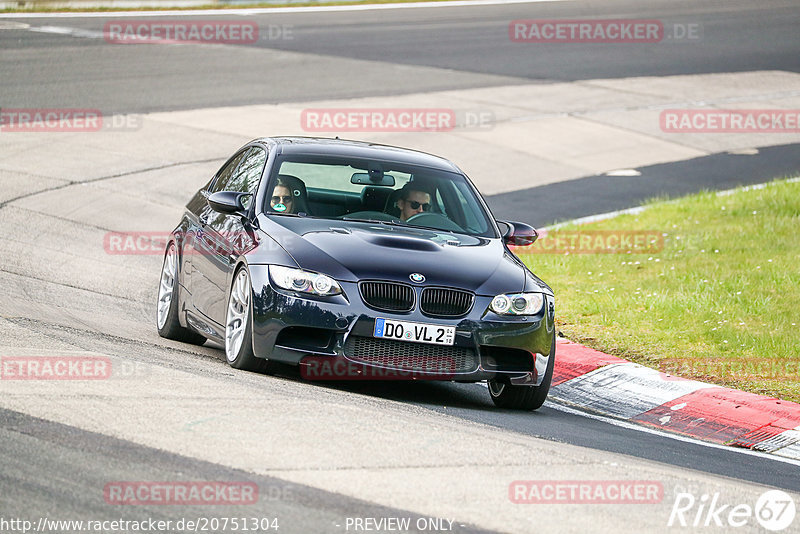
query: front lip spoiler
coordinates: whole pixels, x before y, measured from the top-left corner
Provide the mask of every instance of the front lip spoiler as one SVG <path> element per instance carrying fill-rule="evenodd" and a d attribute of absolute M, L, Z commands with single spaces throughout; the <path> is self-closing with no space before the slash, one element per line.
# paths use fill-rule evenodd
<path fill-rule="evenodd" d="M 476 369 L 471 371 L 449 372 L 436 372 L 388 367 L 351 359 L 343 354 L 333 354 L 311 353 L 294 349 L 288 349 L 304 353 L 304 357 L 300 358 L 298 362 L 303 378 L 312 381 L 383 380 L 409 380 L 455 382 L 481 382 L 496 379 L 507 382 L 512 385 L 533 387 L 537 386 L 537 374 L 532 371 L 488 371 L 480 366 Z M 305 374 L 302 369 L 309 370 L 314 366 L 313 360 L 319 362 L 324 360 L 334 365 L 344 364 L 349 373 L 354 371 L 354 375 L 332 375 L 312 377 Z"/>
<path fill-rule="evenodd" d="M 535 376 L 533 372 L 526 372 L 524 375 L 511 377 L 509 380 L 509 384 L 517 386 L 537 386 Z"/>

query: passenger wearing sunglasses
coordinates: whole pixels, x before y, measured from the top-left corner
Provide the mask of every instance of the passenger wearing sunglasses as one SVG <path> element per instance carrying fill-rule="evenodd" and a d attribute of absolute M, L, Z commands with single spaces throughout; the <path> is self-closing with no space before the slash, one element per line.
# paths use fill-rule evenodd
<path fill-rule="evenodd" d="M 400 197 L 397 202 L 397 206 L 400 211 L 400 217 L 404 222 L 411 217 L 425 211 L 429 211 L 431 206 L 431 197 L 429 193 L 419 189 L 415 189 L 413 183 L 407 183 L 401 190 Z"/>
<path fill-rule="evenodd" d="M 294 213 L 294 199 L 290 187 L 280 179 L 278 179 L 272 193 L 270 200 L 270 205 L 273 210 L 282 213 Z"/>

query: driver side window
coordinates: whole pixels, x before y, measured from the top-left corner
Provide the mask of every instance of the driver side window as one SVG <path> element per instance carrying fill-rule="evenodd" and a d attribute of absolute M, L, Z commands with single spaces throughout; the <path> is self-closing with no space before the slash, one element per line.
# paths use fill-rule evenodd
<path fill-rule="evenodd" d="M 251 147 L 245 154 L 237 168 L 226 184 L 226 190 L 233 191 L 255 193 L 259 183 L 267 158 L 266 152 L 262 149 L 258 147 Z"/>
<path fill-rule="evenodd" d="M 219 172 L 215 181 L 209 190 L 210 193 L 229 190 L 228 185 L 236 170 L 240 162 L 241 162 L 248 150 L 243 150 L 234 156 Z"/>
<path fill-rule="evenodd" d="M 251 147 L 240 152 L 220 171 L 216 180 L 209 193 L 224 191 L 250 192 L 248 193 L 255 194 L 268 157 L 266 151 L 259 147 Z M 252 198 L 243 203 L 247 208 Z"/>
<path fill-rule="evenodd" d="M 209 192 L 213 194 L 220 191 L 231 191 L 255 193 L 267 160 L 267 154 L 265 150 L 259 147 L 250 147 L 240 152 L 226 164 L 218 174 L 217 178 Z M 229 220 L 226 214 L 214 212 L 209 206 L 204 206 L 204 212 L 206 217 L 212 225 L 224 229 L 229 225 L 233 224 L 232 220 Z M 249 208 L 253 197 L 249 197 L 243 200 L 244 208 Z"/>

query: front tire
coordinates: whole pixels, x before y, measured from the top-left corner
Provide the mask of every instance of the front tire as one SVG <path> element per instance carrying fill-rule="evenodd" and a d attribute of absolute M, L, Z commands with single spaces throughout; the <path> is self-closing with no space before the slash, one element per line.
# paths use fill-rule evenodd
<path fill-rule="evenodd" d="M 225 329 L 225 347 L 226 359 L 229 365 L 237 369 L 261 372 L 266 372 L 269 368 L 269 360 L 258 358 L 254 355 L 252 344 L 252 328 L 251 324 L 252 306 L 252 291 L 249 273 L 245 267 L 241 267 L 236 273 L 229 295 Z"/>
<path fill-rule="evenodd" d="M 547 368 L 542 383 L 538 386 L 513 385 L 495 380 L 488 380 L 488 389 L 493 402 L 497 407 L 532 411 L 538 409 L 544 404 L 550 389 L 554 367 L 556 348 L 556 340 L 554 331 Z"/>
<path fill-rule="evenodd" d="M 168 246 L 164 258 L 159 288 L 156 315 L 156 325 L 160 336 L 168 339 L 200 345 L 204 343 L 206 338 L 200 334 L 181 326 L 178 315 L 178 286 L 177 279 L 178 257 L 175 241 L 171 241 Z"/>

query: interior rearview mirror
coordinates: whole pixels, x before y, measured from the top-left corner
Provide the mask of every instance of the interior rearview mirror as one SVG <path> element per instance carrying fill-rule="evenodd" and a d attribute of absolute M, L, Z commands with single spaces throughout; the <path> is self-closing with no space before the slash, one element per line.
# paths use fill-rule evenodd
<path fill-rule="evenodd" d="M 395 185 L 395 178 L 391 175 L 383 174 L 379 174 L 373 171 L 369 173 L 354 173 L 351 178 L 351 183 L 359 185 L 371 185 L 391 187 Z"/>

